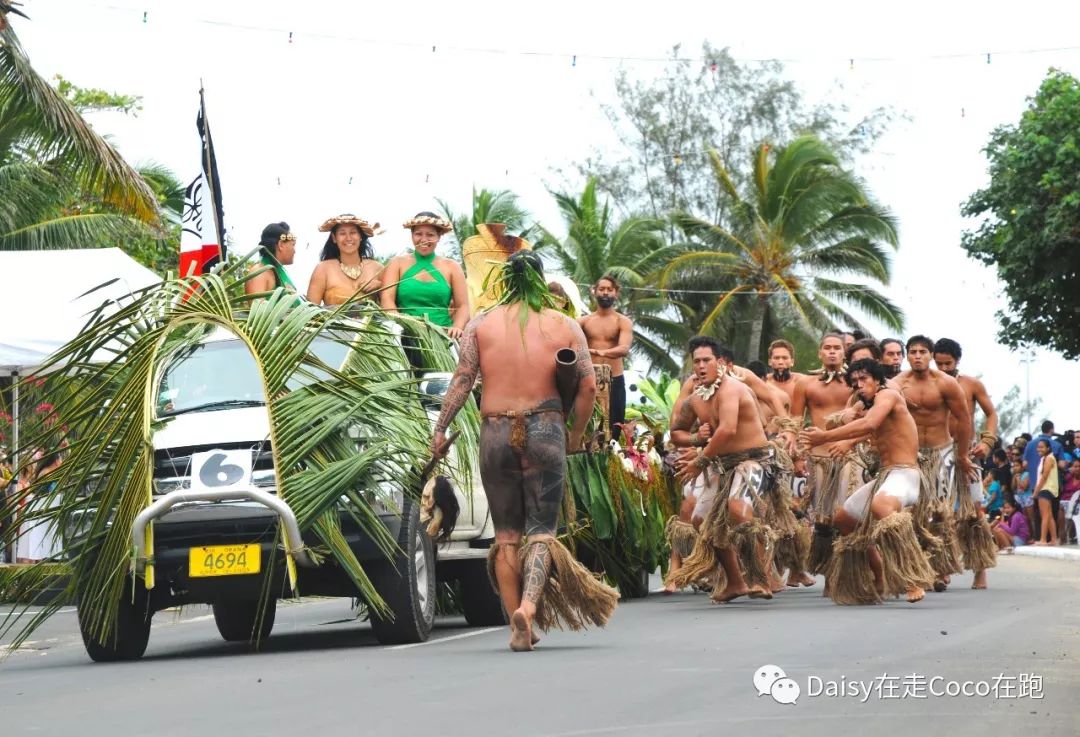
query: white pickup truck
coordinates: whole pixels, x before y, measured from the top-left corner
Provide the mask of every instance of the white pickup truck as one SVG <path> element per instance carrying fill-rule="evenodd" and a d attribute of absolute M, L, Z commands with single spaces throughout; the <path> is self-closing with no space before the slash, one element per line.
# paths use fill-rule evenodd
<path fill-rule="evenodd" d="M 84 625 L 83 640 L 91 659 L 102 661 L 138 659 L 146 649 L 152 613 L 175 605 L 210 603 L 221 636 L 228 641 L 269 637 L 273 624 L 276 599 L 290 596 L 283 544 L 295 552 L 298 591 L 303 595 L 358 597 L 356 586 L 330 556 L 317 565 L 302 550 L 318 541 L 300 530 L 288 505 L 275 494 L 276 480 L 267 414 L 258 369 L 246 345 L 226 331 L 216 331 L 195 346 L 188 346 L 169 358 L 158 381 L 157 418 L 162 421 L 155 434 L 154 502 L 140 513 L 131 532 L 137 560 L 153 560 L 156 583 L 150 591 L 137 585 L 135 600 L 125 597 L 113 635 L 103 643 Z M 477 473 L 472 473 L 476 489 L 455 489 L 462 512 L 450 540 L 436 548 L 420 524 L 418 503 L 396 491 L 370 495 L 370 506 L 398 543 L 399 552 L 389 561 L 350 514 L 343 497 L 340 518 L 346 539 L 393 615 L 382 618 L 372 609 L 370 619 L 376 638 L 383 643 L 419 642 L 427 639 L 435 618 L 436 580 L 458 580 L 465 619 L 474 626 L 504 623 L 502 607 L 486 576 L 486 554 L 495 534 Z M 421 387 L 432 424 L 449 381 L 447 373 L 424 376 Z M 342 366 L 349 348 L 333 340 L 317 338 L 310 349 L 329 366 Z"/>

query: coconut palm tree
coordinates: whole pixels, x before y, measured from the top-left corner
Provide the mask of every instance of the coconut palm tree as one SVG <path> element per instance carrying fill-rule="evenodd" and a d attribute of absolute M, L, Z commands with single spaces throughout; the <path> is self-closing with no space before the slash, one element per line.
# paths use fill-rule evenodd
<path fill-rule="evenodd" d="M 750 192 L 739 192 L 716 150 L 708 152 L 716 179 L 730 206 L 730 223 L 713 223 L 686 213 L 674 213 L 673 220 L 687 236 L 702 247 L 674 258 L 660 278 L 665 287 L 685 280 L 712 285 L 717 292 L 697 329 L 709 334 L 737 305 L 746 320 L 747 359 L 759 358 L 765 325 L 788 309 L 807 330 L 837 329 L 837 324 L 870 332 L 848 308 L 855 308 L 895 330 L 902 330 L 904 317 L 901 309 L 870 285 L 849 281 L 860 278 L 887 284 L 890 277 L 889 249 L 898 245 L 895 217 L 872 199 L 860 180 L 841 168 L 836 155 L 817 138 L 806 135 L 775 151 L 766 143 L 755 148 Z"/>
<path fill-rule="evenodd" d="M 635 348 L 647 357 L 653 365 L 668 371 L 678 369 L 670 357 L 669 346 L 678 345 L 687 337 L 683 321 L 677 320 L 678 306 L 661 297 L 651 288 L 662 268 L 683 250 L 680 246 L 668 244 L 664 237 L 665 222 L 653 218 L 632 216 L 617 222 L 608 202 L 600 202 L 595 178 L 589 178 L 581 194 L 553 193 L 567 231 L 566 239 L 561 239 L 545 229 L 537 247 L 560 271 L 582 287 L 591 286 L 602 276 L 610 274 L 618 280 L 623 294 L 621 309 L 635 322 Z"/>
<path fill-rule="evenodd" d="M 0 190 L 6 194 L 0 204 L 0 251 L 96 247 L 104 244 L 125 243 L 138 238 L 160 236 L 159 229 L 88 199 L 70 180 L 50 167 L 20 161 L 0 165 Z"/>
<path fill-rule="evenodd" d="M 139 175 L 102 136 L 95 132 L 64 97 L 34 70 L 13 29 L 7 24 L 0 31 L 0 164 L 39 162 L 57 176 L 95 197 L 115 211 L 150 225 L 157 225 L 159 220 L 157 203 L 153 194 Z"/>

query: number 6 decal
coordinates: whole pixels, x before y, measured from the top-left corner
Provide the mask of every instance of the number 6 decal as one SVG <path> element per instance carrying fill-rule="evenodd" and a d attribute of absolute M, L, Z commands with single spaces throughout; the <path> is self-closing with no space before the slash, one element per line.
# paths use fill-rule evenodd
<path fill-rule="evenodd" d="M 190 486 L 192 490 L 207 489 L 222 489 L 250 485 L 252 466 L 252 455 L 250 450 L 214 450 L 192 454 Z"/>

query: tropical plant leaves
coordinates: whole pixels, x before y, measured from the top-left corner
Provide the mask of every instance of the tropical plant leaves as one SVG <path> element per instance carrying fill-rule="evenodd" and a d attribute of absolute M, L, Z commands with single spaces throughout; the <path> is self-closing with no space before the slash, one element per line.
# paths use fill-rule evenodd
<path fill-rule="evenodd" d="M 27 459 L 35 448 L 63 448 L 65 462 L 12 500 L 17 512 L 8 542 L 23 524 L 38 522 L 66 531 L 76 520 L 83 533 L 77 540 L 65 535 L 61 558 L 69 562 L 72 581 L 61 596 L 28 621 L 16 611 L 0 623 L 0 635 L 13 633 L 16 645 L 58 607 L 78 599 L 90 629 L 103 637 L 109 632 L 130 577 L 130 527 L 136 515 L 153 500 L 154 430 L 161 423 L 153 416 L 160 374 L 174 352 L 197 343 L 213 328 L 228 330 L 249 348 L 264 382 L 278 495 L 292 507 L 304 531 L 329 552 L 371 607 L 384 612 L 386 607 L 341 532 L 342 515 L 349 516 L 389 556 L 397 547 L 371 506 L 374 500 L 390 506 L 395 492 L 418 497 L 418 471 L 429 454 L 430 426 L 413 373 L 399 343 L 402 330 L 410 334 L 432 369 L 447 371 L 454 364 L 446 339 L 426 322 L 383 313 L 373 304 L 348 304 L 331 312 L 297 300 L 295 294 L 280 289 L 252 302 L 235 280 L 244 278 L 242 263 L 212 275 L 168 282 L 138 292 L 127 303 L 102 305 L 77 337 L 59 350 L 42 370 L 50 376 L 46 389 L 54 407 L 51 433 L 25 439 L 19 454 Z M 471 399 L 459 417 L 461 457 L 475 456 L 479 415 Z M 352 348 L 343 366 L 329 366 L 308 349 L 316 338 L 328 339 Z M 47 579 L 30 572 L 9 587 Z M 289 392 L 291 378 L 306 375 L 307 385 Z M 447 469 L 464 489 L 460 469 Z M 349 428 L 360 428 L 359 441 L 349 435 Z"/>

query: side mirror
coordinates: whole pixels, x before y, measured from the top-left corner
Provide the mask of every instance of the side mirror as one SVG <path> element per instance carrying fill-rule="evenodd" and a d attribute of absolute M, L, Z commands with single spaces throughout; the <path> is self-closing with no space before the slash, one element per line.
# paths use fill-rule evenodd
<path fill-rule="evenodd" d="M 442 372 L 431 372 L 424 374 L 419 386 L 420 392 L 432 401 L 439 401 L 444 397 L 448 390 L 453 374 Z"/>

